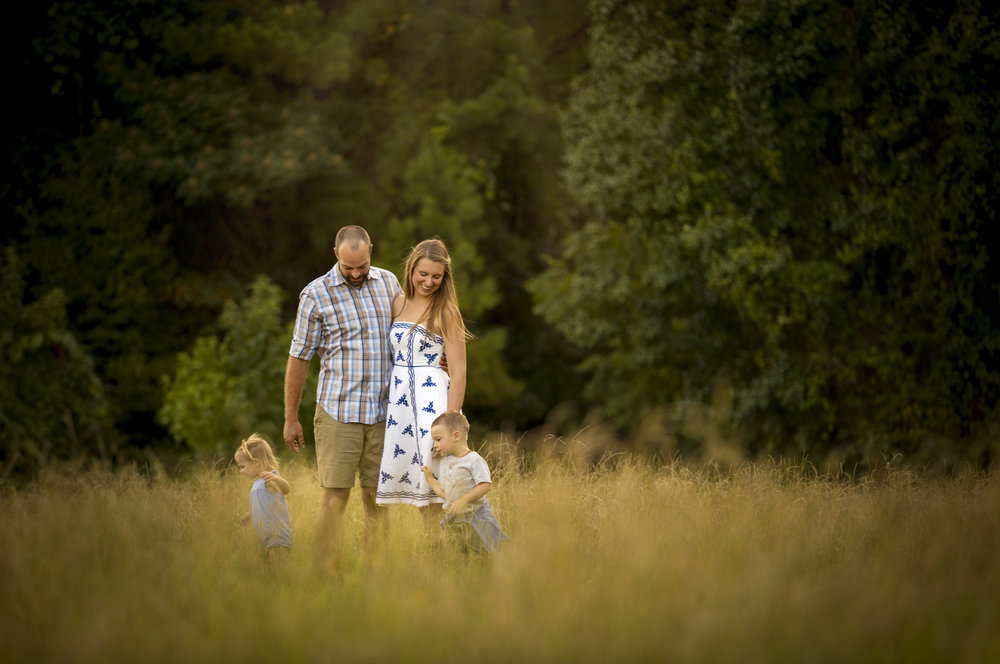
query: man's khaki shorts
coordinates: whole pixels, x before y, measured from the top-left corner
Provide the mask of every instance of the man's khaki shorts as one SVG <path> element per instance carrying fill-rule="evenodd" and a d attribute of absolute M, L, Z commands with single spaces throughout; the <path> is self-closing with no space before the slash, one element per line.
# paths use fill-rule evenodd
<path fill-rule="evenodd" d="M 360 476 L 360 487 L 365 488 L 377 488 L 385 430 L 385 421 L 369 425 L 358 423 L 343 423 L 332 418 L 321 406 L 317 405 L 314 418 L 314 431 L 318 474 L 321 488 L 354 488 L 356 476 Z"/>

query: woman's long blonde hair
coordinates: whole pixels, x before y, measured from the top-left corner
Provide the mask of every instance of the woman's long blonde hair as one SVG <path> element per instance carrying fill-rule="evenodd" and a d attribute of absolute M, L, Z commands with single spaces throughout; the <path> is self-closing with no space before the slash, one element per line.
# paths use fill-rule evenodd
<path fill-rule="evenodd" d="M 431 238 L 418 243 L 411 251 L 405 263 L 404 284 L 404 294 L 407 299 L 411 299 L 415 294 L 415 286 L 412 280 L 412 274 L 417 263 L 423 258 L 445 266 L 440 288 L 432 295 L 431 303 L 420 320 L 415 321 L 415 324 L 423 324 L 432 337 L 444 337 L 446 331 L 457 330 L 461 336 L 468 338 L 472 337 L 465 325 L 458 304 L 451 267 L 450 255 L 444 242 L 436 238 Z"/>

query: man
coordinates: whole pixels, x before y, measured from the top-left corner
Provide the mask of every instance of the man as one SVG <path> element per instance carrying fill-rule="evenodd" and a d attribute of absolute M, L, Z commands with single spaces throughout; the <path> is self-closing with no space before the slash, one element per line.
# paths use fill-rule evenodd
<path fill-rule="evenodd" d="M 360 476 L 361 498 L 366 520 L 366 535 L 377 525 L 378 513 L 375 498 L 384 437 L 387 392 L 392 360 L 387 337 L 392 320 L 392 301 L 402 291 L 394 273 L 371 266 L 372 243 L 365 229 L 354 225 L 341 228 L 336 237 L 334 253 L 338 263 L 326 274 L 310 283 L 302 290 L 286 369 L 284 438 L 287 446 L 297 453 L 306 447 L 298 411 L 311 357 L 318 352 L 321 359 L 314 425 L 318 474 L 322 493 L 318 538 L 321 552 L 331 541 L 338 542 L 344 513 L 356 476 Z"/>

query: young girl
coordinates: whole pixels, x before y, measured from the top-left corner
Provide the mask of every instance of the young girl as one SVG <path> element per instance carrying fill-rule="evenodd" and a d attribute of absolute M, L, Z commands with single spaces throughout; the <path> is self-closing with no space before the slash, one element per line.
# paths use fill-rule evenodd
<path fill-rule="evenodd" d="M 393 306 L 393 322 L 388 336 L 393 358 L 384 442 L 376 500 L 376 504 L 411 504 L 424 509 L 430 527 L 438 520 L 441 500 L 424 480 L 420 470 L 425 464 L 437 473 L 439 460 L 432 457 L 431 423 L 442 412 L 462 409 L 466 387 L 466 340 L 469 336 L 458 306 L 449 251 L 440 239 L 426 239 L 415 246 L 406 261 L 403 294 L 396 297 Z M 446 356 L 447 370 L 442 365 L 442 358 Z"/>
<path fill-rule="evenodd" d="M 252 521 L 261 551 L 265 551 L 273 564 L 290 549 L 292 541 L 292 530 L 285 496 L 291 489 L 289 482 L 277 474 L 278 462 L 268 441 L 256 432 L 242 442 L 234 457 L 241 473 L 254 480 L 249 496 L 250 510 L 241 517 L 240 522 L 244 527 Z"/>
<path fill-rule="evenodd" d="M 435 419 L 431 427 L 434 453 L 443 457 L 440 464 L 440 481 L 434 475 L 430 467 L 426 465 L 421 469 L 426 479 L 437 495 L 444 498 L 442 526 L 452 539 L 456 539 L 464 551 L 497 553 L 501 542 L 510 539 L 502 530 L 485 497 L 492 487 L 490 472 L 486 461 L 468 446 L 469 422 L 460 411 L 447 411 Z"/>

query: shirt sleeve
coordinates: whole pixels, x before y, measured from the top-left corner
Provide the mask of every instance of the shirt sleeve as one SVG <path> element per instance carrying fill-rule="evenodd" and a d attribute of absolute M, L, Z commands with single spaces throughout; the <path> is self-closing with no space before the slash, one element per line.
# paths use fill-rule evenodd
<path fill-rule="evenodd" d="M 475 486 L 483 482 L 492 484 L 491 476 L 488 465 L 484 459 L 477 454 L 477 455 L 470 466 L 470 470 Z"/>
<path fill-rule="evenodd" d="M 307 289 L 301 293 L 289 355 L 304 360 L 309 360 L 312 356 L 323 344 L 323 328 L 319 310 L 315 298 Z"/>

